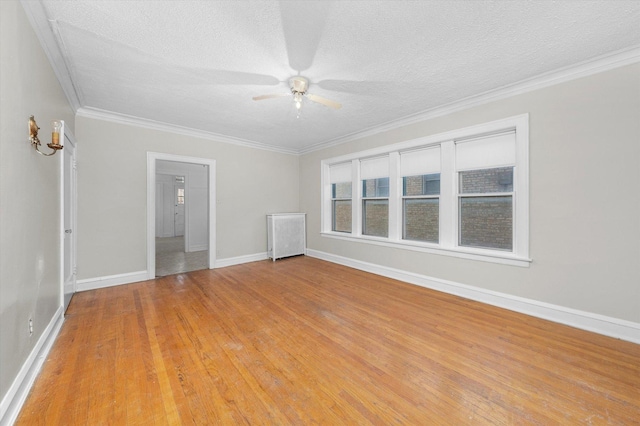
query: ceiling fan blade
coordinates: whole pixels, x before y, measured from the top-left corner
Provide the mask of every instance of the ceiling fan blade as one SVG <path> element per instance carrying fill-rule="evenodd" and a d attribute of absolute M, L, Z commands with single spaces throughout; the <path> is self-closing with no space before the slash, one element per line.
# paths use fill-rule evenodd
<path fill-rule="evenodd" d="M 268 75 L 236 71 L 232 71 L 211 69 L 188 69 L 191 73 L 207 84 L 218 85 L 268 85 L 273 86 L 279 84 L 280 82 L 276 77 Z M 199 84 L 196 80 L 194 84 Z"/>
<path fill-rule="evenodd" d="M 280 1 L 279 4 L 284 35 L 290 67 L 298 72 L 304 71 L 310 68 L 312 64 L 320 41 L 322 36 L 327 17 L 332 6 L 331 2 L 291 1 Z"/>
<path fill-rule="evenodd" d="M 257 96 L 252 98 L 253 100 L 257 101 L 267 99 L 283 97 L 287 96 L 291 96 L 291 93 L 283 93 L 281 94 L 269 94 Z"/>
<path fill-rule="evenodd" d="M 419 84 L 403 82 L 383 81 L 360 81 L 338 80 L 325 80 L 315 83 L 315 85 L 323 89 L 327 90 L 360 95 L 365 95 L 378 96 L 381 94 L 393 95 L 395 93 L 403 93 L 409 86 L 412 90 L 416 89 L 420 89 Z"/>
<path fill-rule="evenodd" d="M 324 105 L 335 109 L 339 109 L 343 106 L 339 103 L 313 94 L 306 94 L 306 95 L 310 100 Z"/>
<path fill-rule="evenodd" d="M 113 81 L 120 81 L 124 84 L 163 87 L 201 85 L 268 85 L 275 86 L 281 82 L 275 77 L 261 74 L 196 67 L 183 66 L 128 45 L 80 28 L 67 22 L 57 20 L 53 25 L 59 36 L 60 49 L 64 52 L 65 60 L 73 59 L 84 60 L 75 67 L 68 66 L 76 78 L 106 75 Z"/>

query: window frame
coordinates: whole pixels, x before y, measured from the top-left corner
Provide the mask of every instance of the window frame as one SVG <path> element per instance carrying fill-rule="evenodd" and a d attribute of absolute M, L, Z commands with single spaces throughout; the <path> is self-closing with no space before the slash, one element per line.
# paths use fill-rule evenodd
<path fill-rule="evenodd" d="M 499 120 L 354 153 L 327 159 L 321 161 L 321 235 L 325 237 L 449 256 L 524 267 L 528 267 L 531 261 L 529 255 L 529 114 L 524 114 Z M 512 194 L 512 211 L 513 247 L 512 251 L 463 246 L 459 246 L 458 171 L 456 165 L 456 142 L 467 139 L 502 133 L 515 131 L 515 160 L 513 176 L 513 192 L 503 194 Z M 426 148 L 440 145 L 441 155 L 439 210 L 439 243 L 434 243 L 403 239 L 403 204 L 402 179 L 400 171 L 400 151 Z M 361 159 L 389 155 L 389 237 L 373 237 L 362 234 L 362 208 L 363 198 L 359 164 Z M 350 161 L 352 165 L 352 234 L 331 231 L 331 190 L 329 166 Z"/>

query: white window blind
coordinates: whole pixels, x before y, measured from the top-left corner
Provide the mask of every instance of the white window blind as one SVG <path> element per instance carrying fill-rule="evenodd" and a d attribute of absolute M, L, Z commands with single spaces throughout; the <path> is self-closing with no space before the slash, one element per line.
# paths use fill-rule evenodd
<path fill-rule="evenodd" d="M 515 165 L 516 158 L 515 153 L 515 142 L 516 144 L 515 132 L 509 132 L 468 140 L 460 141 L 456 142 L 456 165 L 458 170 L 488 168 L 503 166 Z"/>
<path fill-rule="evenodd" d="M 385 157 L 380 157 L 360 160 L 361 166 L 361 179 L 363 180 L 387 177 L 389 176 L 389 160 L 388 156 L 383 156 Z"/>
<path fill-rule="evenodd" d="M 351 182 L 352 179 L 351 174 L 352 165 L 350 161 L 347 163 L 343 163 L 330 166 L 329 171 L 330 169 L 330 183 L 338 183 Z"/>
<path fill-rule="evenodd" d="M 400 153 L 401 163 L 401 174 L 403 177 L 408 176 L 413 176 L 440 173 L 440 146 L 430 148 L 412 151 L 402 152 Z"/>

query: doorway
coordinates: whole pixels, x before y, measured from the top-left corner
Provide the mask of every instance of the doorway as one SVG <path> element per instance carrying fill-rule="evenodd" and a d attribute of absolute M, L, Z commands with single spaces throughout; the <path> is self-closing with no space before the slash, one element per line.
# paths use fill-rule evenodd
<path fill-rule="evenodd" d="M 185 207 L 186 203 L 185 194 L 185 175 L 177 175 L 174 173 L 188 173 L 188 164 L 163 161 L 159 161 L 157 165 L 156 178 L 156 238 L 163 238 L 184 236 L 185 230 Z M 198 203 L 197 207 L 206 209 L 206 204 Z M 206 194 L 198 194 L 195 196 L 206 196 Z M 190 198 L 188 203 L 193 204 Z M 172 174 L 170 169 L 175 169 Z"/>
<path fill-rule="evenodd" d="M 208 269 L 208 226 L 207 221 L 208 165 L 162 160 L 156 160 L 156 277 L 204 269 Z"/>
<path fill-rule="evenodd" d="M 215 160 L 156 153 L 147 153 L 147 216 L 148 222 L 147 245 L 147 273 L 150 278 L 201 269 L 213 268 L 215 261 Z"/>

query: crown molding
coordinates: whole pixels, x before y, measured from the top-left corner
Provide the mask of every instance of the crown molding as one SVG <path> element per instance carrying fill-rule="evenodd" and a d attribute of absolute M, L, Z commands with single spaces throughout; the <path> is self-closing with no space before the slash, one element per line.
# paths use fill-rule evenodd
<path fill-rule="evenodd" d="M 474 107 L 580 78 L 628 65 L 640 62 L 640 45 L 632 48 L 622 50 L 550 72 L 525 80 L 488 91 L 402 118 L 300 149 L 288 149 L 258 142 L 215 133 L 170 124 L 88 107 L 78 108 L 77 114 L 84 117 L 93 118 L 124 124 L 200 138 L 269 151 L 287 154 L 301 155 L 350 142 L 381 133 Z"/>
<path fill-rule="evenodd" d="M 402 118 L 313 145 L 299 150 L 297 154 L 305 154 L 350 142 L 370 136 L 449 114 L 473 107 L 540 89 L 613 69 L 640 62 L 640 45 L 635 47 L 621 50 L 553 71 L 528 79 L 475 95 L 447 104 L 433 108 Z"/>
<path fill-rule="evenodd" d="M 101 120 L 126 125 L 176 134 L 209 140 L 262 150 L 280 153 L 297 155 L 298 151 L 275 146 L 253 141 L 196 129 L 189 128 L 157 121 L 119 113 L 88 107 L 82 107 L 77 110 L 76 115 L 82 117 Z"/>
<path fill-rule="evenodd" d="M 81 116 L 195 137 L 280 153 L 299 155 L 305 154 L 350 142 L 466 109 L 594 74 L 640 62 L 640 45 L 607 54 L 570 66 L 562 68 L 528 79 L 485 92 L 401 118 L 299 149 L 283 148 L 255 141 L 170 124 L 84 106 L 83 94 L 74 85 L 68 65 L 60 48 L 62 41 L 57 34 L 56 28 L 48 18 L 44 6 L 41 1 L 20 0 L 34 31 L 73 110 Z"/>
<path fill-rule="evenodd" d="M 19 0 L 31 25 L 48 59 L 66 97 L 74 113 L 84 104 L 80 93 L 76 88 L 71 77 L 71 73 L 60 47 L 61 40 L 56 37 L 57 31 L 51 21 L 49 20 L 43 4 L 39 1 Z"/>

